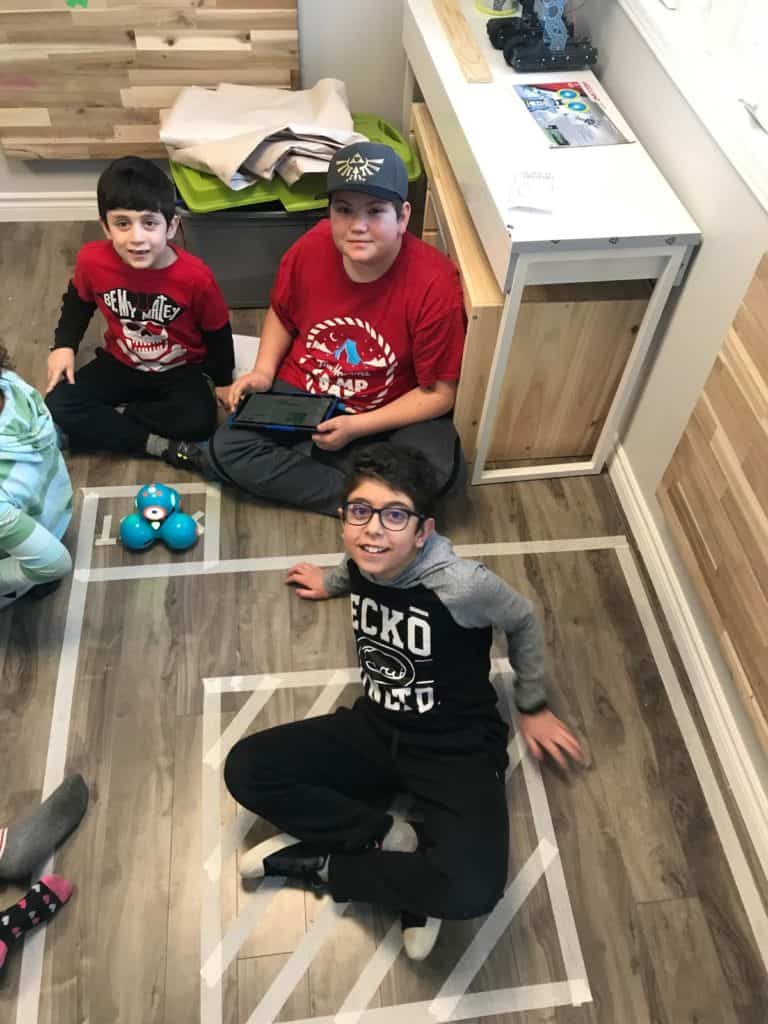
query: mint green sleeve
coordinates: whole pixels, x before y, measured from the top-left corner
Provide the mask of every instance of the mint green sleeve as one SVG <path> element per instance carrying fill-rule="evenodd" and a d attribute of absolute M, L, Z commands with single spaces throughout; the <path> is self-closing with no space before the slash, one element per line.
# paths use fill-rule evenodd
<path fill-rule="evenodd" d="M 36 521 L 11 502 L 0 500 L 0 550 L 6 553 L 25 541 L 32 533 L 36 526 Z"/>

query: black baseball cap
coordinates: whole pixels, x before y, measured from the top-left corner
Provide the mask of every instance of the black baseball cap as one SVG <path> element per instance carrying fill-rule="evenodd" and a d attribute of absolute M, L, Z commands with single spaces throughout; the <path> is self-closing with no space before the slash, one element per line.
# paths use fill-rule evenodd
<path fill-rule="evenodd" d="M 339 191 L 350 191 L 363 193 L 387 200 L 406 201 L 408 192 L 408 179 L 406 166 L 398 154 L 390 147 L 382 143 L 368 142 L 358 142 L 345 147 L 337 151 L 331 160 L 327 174 L 327 196 Z"/>

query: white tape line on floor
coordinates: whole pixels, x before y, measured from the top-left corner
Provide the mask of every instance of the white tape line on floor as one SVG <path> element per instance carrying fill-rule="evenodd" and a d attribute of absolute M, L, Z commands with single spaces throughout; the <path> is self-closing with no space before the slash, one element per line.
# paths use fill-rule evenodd
<path fill-rule="evenodd" d="M 335 1024 L 358 1024 L 366 1009 L 395 962 L 403 946 L 403 938 L 400 922 L 395 920 L 384 938 L 363 968 L 335 1018 Z"/>
<path fill-rule="evenodd" d="M 548 867 L 557 856 L 557 848 L 545 838 L 539 844 L 495 907 L 486 918 L 432 1002 L 430 1009 L 436 1020 L 442 1022 L 449 1020 L 465 992 L 518 911 Z"/>
<path fill-rule="evenodd" d="M 64 777 L 77 668 L 85 611 L 87 584 L 72 579 L 71 588 L 55 690 L 42 796 L 44 800 L 60 783 Z M 45 929 L 40 929 L 25 942 L 19 985 L 16 1016 L 17 1024 L 32 1024 L 38 1020 L 45 942 Z M 83 500 L 74 566 L 85 571 L 90 563 L 96 527 L 97 497 L 86 495 Z M 49 873 L 54 865 L 52 856 L 39 871 L 40 876 Z"/>
<path fill-rule="evenodd" d="M 272 1024 L 319 951 L 335 929 L 340 917 L 344 914 L 351 904 L 330 902 L 305 934 L 303 938 L 273 982 L 256 1008 L 247 1019 L 247 1024 Z"/>

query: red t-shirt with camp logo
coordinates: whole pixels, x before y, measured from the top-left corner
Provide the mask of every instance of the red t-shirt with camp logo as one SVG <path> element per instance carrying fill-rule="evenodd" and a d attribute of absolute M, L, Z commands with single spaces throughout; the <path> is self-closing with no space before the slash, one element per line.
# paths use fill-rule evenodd
<path fill-rule="evenodd" d="M 438 380 L 455 381 L 459 378 L 466 327 L 461 286 L 457 270 L 447 257 L 406 231 L 398 257 L 386 273 L 374 282 L 353 283 L 344 269 L 342 256 L 333 243 L 329 221 L 324 220 L 300 238 L 283 257 L 271 296 L 271 306 L 286 329 L 293 335 L 293 341 L 279 368 L 278 378 L 309 393 L 336 395 L 350 412 L 365 412 L 385 405 L 417 386 L 432 387 Z"/>
<path fill-rule="evenodd" d="M 209 356 L 201 332 L 217 330 L 228 323 L 229 313 L 221 292 L 210 269 L 199 259 L 183 249 L 173 247 L 177 258 L 171 266 L 161 269 L 133 269 L 119 257 L 109 240 L 86 243 L 79 251 L 72 282 L 82 302 L 96 304 L 106 320 L 105 351 L 129 367 L 147 372 L 160 372 L 189 363 L 201 363 Z"/>

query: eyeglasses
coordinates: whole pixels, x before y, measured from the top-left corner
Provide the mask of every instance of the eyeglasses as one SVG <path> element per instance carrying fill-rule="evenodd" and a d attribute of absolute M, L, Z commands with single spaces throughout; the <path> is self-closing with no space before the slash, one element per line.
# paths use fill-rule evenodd
<path fill-rule="evenodd" d="M 388 506 L 381 508 L 376 508 L 365 502 L 357 501 L 343 502 L 342 511 L 342 517 L 345 523 L 357 526 L 364 526 L 370 521 L 374 513 L 378 514 L 381 525 L 389 531 L 399 532 L 405 529 L 412 516 L 422 522 L 426 517 L 421 514 L 401 506 Z"/>

